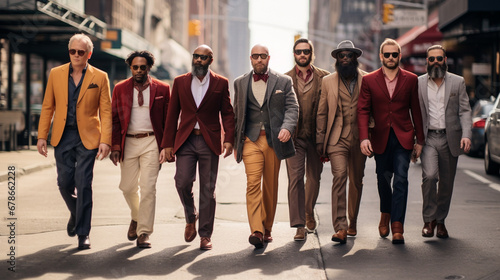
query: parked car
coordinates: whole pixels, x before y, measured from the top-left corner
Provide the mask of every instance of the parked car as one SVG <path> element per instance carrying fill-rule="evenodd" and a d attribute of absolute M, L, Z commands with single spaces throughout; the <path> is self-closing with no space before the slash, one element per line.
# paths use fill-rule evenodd
<path fill-rule="evenodd" d="M 487 174 L 494 175 L 498 174 L 500 167 L 500 102 L 500 98 L 497 98 L 496 102 L 494 103 L 494 107 L 491 111 L 486 121 L 485 128 L 485 135 L 484 162 L 485 170 Z"/>
<path fill-rule="evenodd" d="M 494 98 L 486 100 L 478 100 L 472 109 L 472 124 L 471 147 L 468 153 L 469 156 L 478 157 L 483 156 L 484 152 L 484 133 L 486 120 L 488 116 L 494 105 Z"/>

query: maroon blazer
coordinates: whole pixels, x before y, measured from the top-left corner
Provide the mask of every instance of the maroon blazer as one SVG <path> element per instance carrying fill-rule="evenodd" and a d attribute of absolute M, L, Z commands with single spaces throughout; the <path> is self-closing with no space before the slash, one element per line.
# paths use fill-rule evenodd
<path fill-rule="evenodd" d="M 198 121 L 203 138 L 211 150 L 217 155 L 222 154 L 222 145 L 221 136 L 224 132 L 224 143 L 228 142 L 234 145 L 234 114 L 230 99 L 228 84 L 228 80 L 224 77 L 210 71 L 210 75 L 209 86 L 205 95 L 198 108 L 197 107 L 191 91 L 192 74 L 188 73 L 175 77 L 167 117 L 167 124 L 164 132 L 163 141 L 161 145 L 163 148 L 174 147 L 173 154 L 177 151 L 191 134 L 197 121 Z M 222 120 L 223 132 L 221 129 L 221 119 Z"/>
<path fill-rule="evenodd" d="M 133 100 L 133 88 L 134 90 L 133 78 L 128 79 L 120 82 L 114 88 L 112 96 L 112 121 L 113 125 L 112 134 L 112 151 L 121 151 L 121 160 L 123 160 L 125 140 L 130 120 Z M 167 110 L 170 98 L 170 87 L 168 84 L 153 78 L 150 85 L 150 117 L 153 129 L 159 150 L 161 152 L 161 144 L 166 120 Z"/>
<path fill-rule="evenodd" d="M 374 117 L 375 123 L 370 139 L 374 154 L 380 154 L 384 153 L 388 139 L 391 126 L 392 127 L 400 143 L 405 149 L 412 150 L 414 145 L 414 140 L 416 135 L 418 144 L 424 145 L 424 137 L 422 121 L 418 95 L 418 80 L 417 75 L 399 68 L 399 75 L 395 90 L 391 99 L 386 84 L 382 68 L 371 73 L 363 76 L 358 105 L 358 117 L 359 137 L 360 141 L 369 138 L 368 133 L 368 127 L 370 114 Z"/>

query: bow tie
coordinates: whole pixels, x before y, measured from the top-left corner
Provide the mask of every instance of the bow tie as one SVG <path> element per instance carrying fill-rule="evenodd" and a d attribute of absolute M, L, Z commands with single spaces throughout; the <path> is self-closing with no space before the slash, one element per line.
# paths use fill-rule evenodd
<path fill-rule="evenodd" d="M 253 74 L 254 83 L 255 82 L 256 82 L 260 80 L 264 80 L 262 81 L 267 82 L 268 78 L 268 74 Z"/>

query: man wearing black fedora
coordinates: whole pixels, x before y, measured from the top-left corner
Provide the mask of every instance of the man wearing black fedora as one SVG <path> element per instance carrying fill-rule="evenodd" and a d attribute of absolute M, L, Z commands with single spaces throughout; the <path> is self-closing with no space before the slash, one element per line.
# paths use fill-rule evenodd
<path fill-rule="evenodd" d="M 332 241 L 345 245 L 348 235 L 355 236 L 357 232 L 357 219 L 362 190 L 366 156 L 361 153 L 359 142 L 359 137 L 357 121 L 357 106 L 362 78 L 366 73 L 358 68 L 359 64 L 357 58 L 362 55 L 362 50 L 356 48 L 351 41 L 346 40 L 339 43 L 336 49 L 331 52 L 332 57 L 336 59 L 335 72 L 323 78 L 322 91 L 318 108 L 316 138 L 318 153 L 328 157 L 331 163 L 331 170 L 333 177 L 331 198 L 332 212 L 332 221 L 335 232 L 332 237 Z M 348 204 L 346 206 L 346 190 L 347 178 L 349 179 Z M 348 223 L 346 214 L 348 205 Z"/>

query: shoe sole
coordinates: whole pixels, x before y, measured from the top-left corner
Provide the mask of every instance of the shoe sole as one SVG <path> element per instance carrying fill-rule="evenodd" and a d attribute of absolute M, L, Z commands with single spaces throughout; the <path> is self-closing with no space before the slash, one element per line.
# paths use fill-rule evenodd
<path fill-rule="evenodd" d="M 305 236 L 304 238 L 295 238 L 294 236 L 294 241 L 305 241 L 306 240 Z"/>
<path fill-rule="evenodd" d="M 443 239 L 449 238 L 449 235 L 436 235 L 436 237 Z"/>
<path fill-rule="evenodd" d="M 91 248 L 90 245 L 88 246 L 78 246 L 78 250 L 86 250 Z"/>
<path fill-rule="evenodd" d="M 341 244 L 346 244 L 346 240 L 343 240 L 339 238 L 332 238 L 331 240 L 334 242 L 339 242 Z"/>
<path fill-rule="evenodd" d="M 347 233 L 348 236 L 355 236 L 358 234 L 356 233 Z"/>
<path fill-rule="evenodd" d="M 127 236 L 128 240 L 130 241 L 134 241 L 139 237 L 137 236 L 133 237 Z"/>
<path fill-rule="evenodd" d="M 404 242 L 405 244 L 404 239 L 400 239 L 402 240 L 392 240 L 392 244 L 404 244 Z"/>
<path fill-rule="evenodd" d="M 137 247 L 143 249 L 147 249 L 151 248 L 151 245 L 149 244 L 141 244 L 137 245 Z"/>

